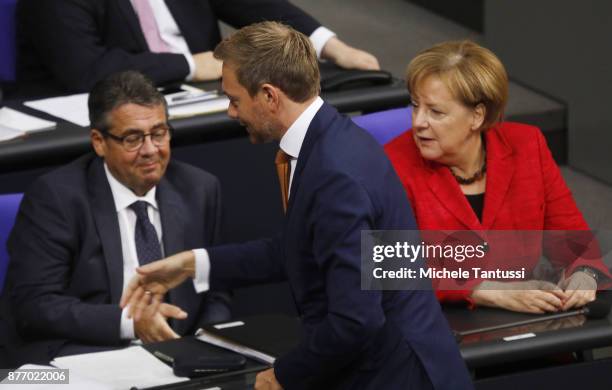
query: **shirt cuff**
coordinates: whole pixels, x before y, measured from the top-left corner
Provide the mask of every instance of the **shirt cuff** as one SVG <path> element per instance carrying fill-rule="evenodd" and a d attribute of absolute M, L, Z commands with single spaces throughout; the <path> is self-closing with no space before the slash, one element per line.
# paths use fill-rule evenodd
<path fill-rule="evenodd" d="M 317 57 L 319 58 L 321 57 L 321 53 L 324 47 L 328 40 L 336 35 L 334 32 L 325 27 L 319 26 L 309 37 L 316 51 Z"/>
<path fill-rule="evenodd" d="M 122 310 L 121 316 L 120 327 L 120 338 L 123 340 L 131 340 L 135 339 L 134 323 L 133 318 L 128 318 L 128 309 L 127 307 Z"/>
<path fill-rule="evenodd" d="M 195 62 L 191 54 L 187 53 L 184 56 L 188 64 L 189 68 L 189 73 L 185 79 L 187 81 L 192 81 L 195 74 Z"/>
<path fill-rule="evenodd" d="M 210 287 L 209 282 L 210 266 L 210 262 L 209 255 L 206 249 L 194 249 L 193 251 L 195 259 L 195 276 L 193 280 L 194 287 L 197 293 L 200 293 L 208 291 Z"/>

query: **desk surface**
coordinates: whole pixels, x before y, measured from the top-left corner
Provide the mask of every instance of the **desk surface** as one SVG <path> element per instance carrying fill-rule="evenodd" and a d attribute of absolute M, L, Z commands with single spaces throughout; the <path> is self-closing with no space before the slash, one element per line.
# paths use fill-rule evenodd
<path fill-rule="evenodd" d="M 553 354 L 586 350 L 612 345 L 612 313 L 605 318 L 599 319 L 588 319 L 584 316 L 580 315 L 493 331 L 474 334 L 464 337 L 459 344 L 462 355 L 468 366 L 472 369 L 520 360 L 530 359 Z M 510 323 L 534 318 L 539 315 L 533 315 L 510 312 L 498 309 L 480 308 L 472 311 L 462 307 L 451 306 L 443 308 L 452 330 L 460 331 L 505 323 Z M 508 340 L 512 336 L 516 337 Z"/>
<path fill-rule="evenodd" d="M 65 163 L 90 150 L 90 141 L 87 129 L 42 113 L 24 106 L 19 101 L 5 102 L 10 106 L 21 111 L 58 122 L 57 129 L 30 135 L 23 139 L 19 139 L 0 144 L 0 172 L 16 171 Z M 395 79 L 391 85 L 360 88 L 343 91 L 322 93 L 322 98 L 342 112 L 365 111 L 369 112 L 408 105 L 409 97 L 403 81 Z M 237 137 L 246 136 L 244 129 L 235 121 L 229 118 L 225 112 L 172 120 L 171 123 L 175 130 L 173 138 L 173 146 L 187 145 Z M 218 89 L 218 83 L 207 83 L 206 89 Z"/>
<path fill-rule="evenodd" d="M 581 315 L 496 331 L 482 333 L 464 337 L 460 344 L 460 351 L 469 368 L 474 369 L 515 361 L 531 359 L 552 354 L 585 350 L 612 345 L 612 314 L 602 319 L 589 319 Z M 485 308 L 470 310 L 463 306 L 444 306 L 444 312 L 453 330 L 462 331 L 530 319 L 538 316 Z M 240 389 L 251 388 L 258 367 L 253 366 L 239 372 L 209 377 L 179 384 L 160 386 L 154 389 L 191 389 L 221 385 L 223 389 Z M 534 337 L 505 342 L 503 337 L 533 333 Z"/>

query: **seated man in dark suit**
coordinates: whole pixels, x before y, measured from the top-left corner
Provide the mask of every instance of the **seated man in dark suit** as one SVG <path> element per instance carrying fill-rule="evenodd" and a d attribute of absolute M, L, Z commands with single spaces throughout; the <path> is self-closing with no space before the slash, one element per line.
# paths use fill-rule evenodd
<path fill-rule="evenodd" d="M 171 294 L 160 312 L 136 321 L 129 319 L 118 305 L 122 290 L 135 272 L 136 267 L 188 248 L 215 243 L 219 232 L 220 212 L 220 187 L 214 176 L 197 168 L 170 160 L 170 132 L 164 99 L 149 80 L 140 73 L 129 71 L 113 75 L 95 85 L 89 99 L 92 144 L 96 154 L 90 153 L 65 166 L 37 179 L 24 196 L 8 245 L 10 261 L 3 298 L 8 298 L 21 344 L 13 346 L 16 363 L 48 361 L 56 356 L 122 347 L 137 338 L 145 342 L 161 341 L 194 332 L 203 322 L 226 320 L 230 317 L 227 294 L 212 292 L 202 300 L 197 295 L 192 283 L 185 283 Z"/>
<path fill-rule="evenodd" d="M 21 0 L 18 7 L 18 26 L 19 54 L 18 77 L 21 82 L 46 82 L 54 79 L 57 87 L 74 91 L 87 91 L 97 81 L 112 73 L 125 70 L 137 70 L 148 76 L 157 84 L 187 80 L 199 81 L 217 79 L 221 76 L 221 62 L 212 56 L 212 49 L 220 42 L 219 19 L 238 28 L 261 20 L 278 20 L 289 24 L 310 37 L 321 59 L 328 59 L 344 68 L 378 69 L 378 61 L 370 54 L 350 47 L 335 37 L 334 33 L 323 27 L 312 17 L 285 0 L 44 0 Z"/>

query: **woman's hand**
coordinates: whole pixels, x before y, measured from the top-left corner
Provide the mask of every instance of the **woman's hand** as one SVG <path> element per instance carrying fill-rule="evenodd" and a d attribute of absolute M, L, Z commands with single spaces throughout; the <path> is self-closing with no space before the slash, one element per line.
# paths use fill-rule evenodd
<path fill-rule="evenodd" d="M 496 307 L 518 312 L 531 313 L 557 312 L 563 310 L 564 304 L 568 299 L 568 294 L 559 287 L 551 283 L 537 280 L 522 282 L 506 282 L 484 281 L 473 291 L 471 297 L 477 305 Z"/>
<path fill-rule="evenodd" d="M 596 297 L 597 282 L 590 274 L 580 271 L 573 273 L 570 277 L 562 281 L 559 285 L 564 291 L 568 298 L 563 305 L 562 310 L 568 310 L 575 307 L 580 307 L 585 305 L 590 302 L 594 301 Z"/>

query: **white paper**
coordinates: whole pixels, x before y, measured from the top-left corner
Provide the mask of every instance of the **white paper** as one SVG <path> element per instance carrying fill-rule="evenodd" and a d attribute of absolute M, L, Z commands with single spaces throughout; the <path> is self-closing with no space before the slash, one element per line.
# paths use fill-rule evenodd
<path fill-rule="evenodd" d="M 214 325 L 214 328 L 217 329 L 222 329 L 240 326 L 244 326 L 246 324 L 242 321 L 232 321 L 234 322 L 223 323 Z"/>
<path fill-rule="evenodd" d="M 504 337 L 503 340 L 506 341 L 512 341 L 524 339 L 529 338 L 536 337 L 536 334 L 534 333 L 524 333 L 526 334 L 521 334 L 512 336 Z"/>
<path fill-rule="evenodd" d="M 220 97 L 217 90 L 211 90 L 207 91 L 195 88 L 186 88 L 185 89 L 186 85 L 181 87 L 182 91 L 164 95 L 167 103 L 168 107 L 172 107 L 181 105 L 190 104 L 201 102 L 207 100 L 218 98 Z"/>
<path fill-rule="evenodd" d="M 80 377 L 104 384 L 114 389 L 129 389 L 135 386 L 140 388 L 187 381 L 188 378 L 174 376 L 172 369 L 140 346 L 134 346 L 119 350 L 76 355 L 57 358 L 50 364 L 59 368 L 66 368 L 70 370 L 70 375 L 76 374 Z"/>
<path fill-rule="evenodd" d="M 275 357 L 265 353 L 237 343 L 233 341 L 212 333 L 200 328 L 196 333 L 196 338 L 200 341 L 217 346 L 218 347 L 223 348 L 253 359 L 270 365 L 274 364 L 276 358 Z"/>
<path fill-rule="evenodd" d="M 88 97 L 87 93 L 43 99 L 34 101 L 25 102 L 24 105 L 44 112 L 76 124 L 83 127 L 89 126 L 89 116 L 87 104 Z"/>
<path fill-rule="evenodd" d="M 6 127 L 0 124 L 0 142 L 15 139 L 21 137 L 25 135 L 25 132 L 8 127 Z"/>
<path fill-rule="evenodd" d="M 26 102 L 25 105 L 63 119 L 84 127 L 89 126 L 89 119 L 87 103 L 88 94 L 78 94 L 68 96 L 51 98 Z M 223 111 L 228 109 L 229 104 L 229 100 L 225 95 L 220 97 L 196 103 L 181 105 L 169 108 L 169 115 L 170 119 L 187 117 Z"/>
<path fill-rule="evenodd" d="M 112 390 L 112 387 L 93 381 L 81 378 L 70 370 L 69 375 L 69 383 L 67 384 L 5 384 L 6 379 L 2 382 L 0 382 L 0 389 L 2 390 L 6 389 L 25 390 L 80 390 L 84 389 L 91 390 Z M 55 367 L 40 365 L 26 364 L 18 368 L 21 369 L 54 369 Z"/>
<path fill-rule="evenodd" d="M 0 108 L 0 126 L 3 126 L 26 132 L 33 132 L 52 129 L 56 127 L 56 122 L 41 119 L 18 111 L 7 107 Z"/>
<path fill-rule="evenodd" d="M 174 107 L 169 107 L 169 115 L 171 119 L 176 118 L 186 117 L 217 112 L 228 110 L 229 100 L 226 96 L 220 96 L 220 97 L 203 101 L 197 103 L 181 105 Z"/>

